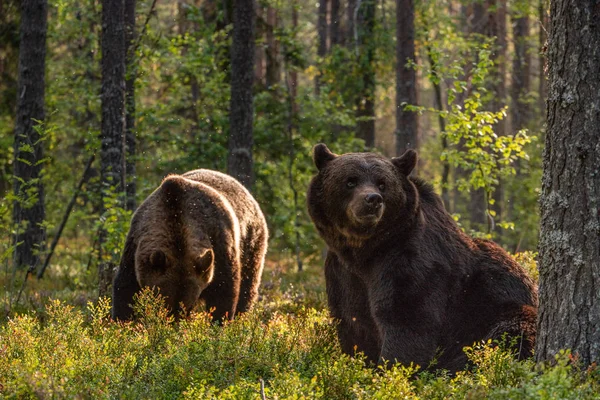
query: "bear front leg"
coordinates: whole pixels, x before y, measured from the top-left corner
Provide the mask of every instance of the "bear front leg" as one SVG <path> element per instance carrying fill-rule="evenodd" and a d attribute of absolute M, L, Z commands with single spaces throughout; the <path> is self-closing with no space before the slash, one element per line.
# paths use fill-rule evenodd
<path fill-rule="evenodd" d="M 268 237 L 268 232 L 265 226 L 253 226 L 249 227 L 246 236 L 243 241 L 240 293 L 238 303 L 236 309 L 237 313 L 247 312 L 258 299 L 258 291 L 261 281 L 267 247 Z"/>
<path fill-rule="evenodd" d="M 326 289 L 331 316 L 338 320 L 337 330 L 338 336 L 343 352 L 352 356 L 358 352 L 363 352 L 368 361 L 376 363 L 379 357 L 381 343 L 377 328 L 369 312 L 369 303 L 366 289 L 359 277 L 353 274 L 343 266 L 335 254 L 329 251 L 325 262 Z"/>
<path fill-rule="evenodd" d="M 111 315 L 114 320 L 130 320 L 133 316 L 133 311 L 132 307 L 134 295 L 141 290 L 135 274 L 135 255 L 136 247 L 134 239 L 128 236 L 118 270 L 113 282 L 113 289 L 112 308 Z"/>
<path fill-rule="evenodd" d="M 213 320 L 219 322 L 227 319 L 232 320 L 235 314 L 240 292 L 240 262 L 238 252 L 235 248 L 230 248 L 222 244 L 214 247 L 213 249 L 215 257 L 214 262 L 214 275 L 212 281 L 205 290 L 201 293 L 200 298 L 205 301 L 207 311 L 212 312 Z"/>
<path fill-rule="evenodd" d="M 379 360 L 377 364 L 382 365 L 386 362 L 394 363 L 398 362 L 406 366 L 412 363 L 418 365 L 423 369 L 427 369 L 436 356 L 436 341 L 434 338 L 435 332 L 426 332 L 414 325 L 382 324 L 383 336 L 383 341 Z"/>
<path fill-rule="evenodd" d="M 438 350 L 440 334 L 443 328 L 442 323 L 442 316 L 446 306 L 444 297 L 438 295 L 438 291 L 432 280 L 426 281 L 432 284 L 430 288 L 414 279 L 415 274 L 406 275 L 410 270 L 410 264 L 406 263 L 399 266 L 391 263 L 375 274 L 369 289 L 370 309 L 377 325 L 381 332 L 382 342 L 380 355 L 378 363 L 391 362 L 399 362 L 406 366 L 412 363 L 419 365 L 424 369 L 429 367 L 435 357 Z"/>

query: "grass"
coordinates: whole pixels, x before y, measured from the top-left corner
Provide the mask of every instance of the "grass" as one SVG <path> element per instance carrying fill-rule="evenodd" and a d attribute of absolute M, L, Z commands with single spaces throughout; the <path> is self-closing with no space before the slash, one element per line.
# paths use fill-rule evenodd
<path fill-rule="evenodd" d="M 203 312 L 178 323 L 171 322 L 159 301 L 148 291 L 139 296 L 136 307 L 139 320 L 119 325 L 109 319 L 110 302 L 106 299 L 94 302 L 92 292 L 85 282 L 72 283 L 73 274 L 57 269 L 44 281 L 29 284 L 23 306 L 0 323 L 0 398 L 99 398 L 250 399 L 597 399 L 600 393 L 600 373 L 594 368 L 582 371 L 568 351 L 559 355 L 554 366 L 536 367 L 532 361 L 516 362 L 509 353 L 487 344 L 478 344 L 466 350 L 473 367 L 452 377 L 439 373 L 420 372 L 417 366 L 392 366 L 386 370 L 366 366 L 360 355 L 352 357 L 342 354 L 335 335 L 335 326 L 328 316 L 321 267 L 311 267 L 301 273 L 294 272 L 278 263 L 270 262 L 264 275 L 260 301 L 253 311 L 221 326 L 212 324 Z"/>

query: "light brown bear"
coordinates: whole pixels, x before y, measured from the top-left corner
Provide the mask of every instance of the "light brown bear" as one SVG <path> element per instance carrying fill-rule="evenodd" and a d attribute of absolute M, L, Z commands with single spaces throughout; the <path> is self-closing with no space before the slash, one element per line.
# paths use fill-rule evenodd
<path fill-rule="evenodd" d="M 117 320 L 127 320 L 133 317 L 132 303 L 134 295 L 144 287 L 152 287 L 158 289 L 171 313 L 176 316 L 192 311 L 200 304 L 204 304 L 215 320 L 232 319 L 236 313 L 247 311 L 257 298 L 268 240 L 267 224 L 258 204 L 249 192 L 234 178 L 215 171 L 200 169 L 180 175 L 168 175 L 162 183 L 139 207 L 134 214 L 119 267 L 113 283 L 113 300 L 112 317 Z"/>

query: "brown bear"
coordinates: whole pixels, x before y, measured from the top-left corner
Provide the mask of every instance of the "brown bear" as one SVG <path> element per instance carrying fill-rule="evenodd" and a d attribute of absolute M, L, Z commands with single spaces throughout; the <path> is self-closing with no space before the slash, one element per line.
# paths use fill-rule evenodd
<path fill-rule="evenodd" d="M 404 364 L 415 363 L 423 368 L 444 369 L 454 372 L 464 367 L 467 360 L 462 348 L 485 339 L 512 339 L 520 358 L 531 356 L 534 347 L 537 306 L 537 288 L 525 271 L 499 246 L 489 241 L 469 238 L 456 224 L 431 186 L 420 179 L 409 176 L 417 162 L 417 152 L 410 150 L 400 157 L 389 159 L 373 153 L 333 154 L 323 143 L 314 147 L 314 159 L 318 172 L 309 185 L 307 202 L 310 216 L 328 248 L 325 264 L 326 287 L 330 312 L 338 322 L 338 335 L 343 351 L 351 355 L 358 351 L 364 352 L 368 360 L 379 363 L 399 361 Z"/>
<path fill-rule="evenodd" d="M 133 296 L 144 287 L 153 287 L 159 290 L 172 314 L 177 317 L 183 312 L 188 313 L 201 303 L 211 310 L 214 320 L 231 319 L 237 313 L 247 311 L 257 297 L 267 247 L 268 231 L 265 219 L 258 204 L 249 192 L 234 178 L 215 171 L 200 169 L 180 175 L 168 175 L 162 183 L 139 207 L 134 214 L 119 267 L 113 283 L 113 318 L 119 320 L 132 319 Z"/>

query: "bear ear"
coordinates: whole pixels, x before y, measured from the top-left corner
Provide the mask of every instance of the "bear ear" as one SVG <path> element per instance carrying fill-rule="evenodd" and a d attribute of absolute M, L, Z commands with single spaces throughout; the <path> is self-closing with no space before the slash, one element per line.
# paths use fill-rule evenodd
<path fill-rule="evenodd" d="M 402 156 L 392 158 L 392 162 L 399 170 L 403 174 L 407 176 L 411 173 L 416 166 L 418 158 L 416 151 L 412 149 L 408 149 Z"/>
<path fill-rule="evenodd" d="M 149 262 L 152 267 L 153 270 L 161 271 L 165 272 L 167 265 L 167 259 L 165 254 L 162 250 L 159 250 L 155 251 L 150 255 Z"/>
<path fill-rule="evenodd" d="M 186 182 L 185 178 L 177 175 L 169 175 L 161 182 L 161 190 L 163 194 L 165 203 L 168 208 L 175 210 L 179 210 L 179 202 L 185 192 L 185 188 Z"/>
<path fill-rule="evenodd" d="M 337 155 L 331 152 L 325 144 L 319 143 L 314 147 L 313 152 L 313 159 L 316 166 L 319 171 L 326 166 L 329 162 L 337 157 Z"/>
<path fill-rule="evenodd" d="M 214 258 L 214 253 L 212 249 L 205 249 L 201 254 L 201 255 L 196 258 L 195 263 L 195 267 L 198 273 L 203 273 L 207 271 L 213 264 Z"/>

